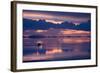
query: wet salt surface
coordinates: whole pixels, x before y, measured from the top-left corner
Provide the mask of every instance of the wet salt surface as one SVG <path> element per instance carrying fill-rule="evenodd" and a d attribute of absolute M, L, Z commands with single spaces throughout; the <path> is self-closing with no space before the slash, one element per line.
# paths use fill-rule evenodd
<path fill-rule="evenodd" d="M 43 54 L 39 54 L 36 50 L 34 46 L 30 45 L 31 46 L 25 46 L 28 48 L 24 48 L 23 51 L 23 62 L 32 62 L 47 61 L 53 61 L 68 60 L 77 60 L 86 59 L 90 59 L 91 57 L 91 53 L 90 42 L 84 42 L 80 43 L 64 43 L 60 46 L 54 47 L 56 46 L 46 46 L 46 52 Z"/>
<path fill-rule="evenodd" d="M 48 61 L 53 61 L 68 60 L 77 60 L 90 59 L 91 57 L 91 38 L 90 33 L 91 35 L 90 31 L 74 30 L 65 29 L 67 30 L 63 29 L 49 29 L 47 30 L 25 30 L 23 36 L 24 36 L 23 41 L 23 62 L 33 62 Z M 37 45 L 37 41 L 38 42 L 41 41 L 42 45 L 42 50 L 36 50 L 39 49 Z"/>

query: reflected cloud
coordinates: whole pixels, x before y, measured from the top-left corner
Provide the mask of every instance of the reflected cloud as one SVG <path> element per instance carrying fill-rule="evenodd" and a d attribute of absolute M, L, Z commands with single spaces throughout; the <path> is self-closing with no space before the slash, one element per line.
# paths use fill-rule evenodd
<path fill-rule="evenodd" d="M 76 36 L 90 36 L 91 32 L 90 34 L 90 31 L 86 31 L 78 30 L 70 30 L 66 29 L 68 30 L 63 30 L 62 29 L 61 34 L 65 35 Z"/>
<path fill-rule="evenodd" d="M 77 57 L 83 58 L 86 57 L 86 59 L 89 55 L 89 53 L 84 51 L 80 51 L 80 49 L 76 48 L 78 49 L 76 49 L 72 51 L 66 51 L 68 52 L 62 51 L 57 53 L 57 49 L 56 52 L 56 53 L 52 51 L 53 52 L 48 51 L 48 52 L 45 53 L 47 54 L 32 54 L 24 56 L 23 59 L 24 63 L 26 61 L 27 62 L 33 61 L 37 61 L 41 60 L 39 61 L 44 60 L 51 60 L 62 59 L 63 58 L 67 60 L 73 59 L 74 61 L 75 57 L 77 60 Z"/>
<path fill-rule="evenodd" d="M 42 33 L 51 34 L 53 35 L 53 31 L 54 33 L 55 31 L 57 35 L 58 32 L 59 34 L 67 36 L 67 35 L 70 36 L 68 35 L 72 36 L 70 35 L 75 36 L 73 35 L 80 36 L 78 35 L 83 36 L 90 36 L 91 32 L 89 31 L 78 30 L 66 29 L 57 29 L 51 28 L 47 30 L 39 30 L 41 29 L 37 30 L 25 30 L 24 33 L 25 37 L 26 36 L 37 33 L 37 32 Z M 52 32 L 52 33 L 51 33 L 51 32 Z"/>
<path fill-rule="evenodd" d="M 58 53 L 62 53 L 64 51 L 62 49 L 54 48 L 52 50 L 48 51 L 46 51 L 46 54 L 53 54 Z"/>
<path fill-rule="evenodd" d="M 63 43 L 79 43 L 90 42 L 90 38 L 86 37 L 82 37 L 78 38 L 70 38 L 66 39 L 68 38 L 62 39 L 63 41 Z"/>

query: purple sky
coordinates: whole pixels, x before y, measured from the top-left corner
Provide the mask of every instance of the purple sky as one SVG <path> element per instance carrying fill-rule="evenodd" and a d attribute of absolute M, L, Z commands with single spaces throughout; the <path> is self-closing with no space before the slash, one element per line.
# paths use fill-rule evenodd
<path fill-rule="evenodd" d="M 69 12 L 60 12 L 46 11 L 41 11 L 27 10 L 23 10 L 23 18 L 34 20 L 44 19 L 48 22 L 53 22 L 51 23 L 59 24 L 65 21 L 71 22 L 75 24 L 79 24 L 83 22 L 88 22 L 86 21 L 90 20 L 91 16 L 90 13 L 83 13 Z"/>

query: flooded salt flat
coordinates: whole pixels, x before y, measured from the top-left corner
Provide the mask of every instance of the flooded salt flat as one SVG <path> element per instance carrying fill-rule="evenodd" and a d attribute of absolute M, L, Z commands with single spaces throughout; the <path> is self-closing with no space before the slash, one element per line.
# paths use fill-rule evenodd
<path fill-rule="evenodd" d="M 67 60 L 77 60 L 86 59 L 90 59 L 91 57 L 91 47 L 90 42 L 91 44 L 90 40 L 90 37 L 82 36 L 84 37 L 80 36 L 82 37 L 63 37 L 47 38 L 24 38 L 23 41 L 24 41 L 23 44 L 23 62 L 32 62 L 47 61 L 52 61 Z M 39 52 L 37 44 L 38 41 L 41 41 L 42 43 L 42 49 L 46 50 L 45 51 L 45 52 L 41 54 L 41 52 L 43 52 L 41 49 L 40 52 Z"/>
<path fill-rule="evenodd" d="M 59 11 L 47 11 L 29 10 L 23 10 L 22 14 L 23 18 L 23 53 L 23 62 L 33 62 L 50 61 L 71 60 L 77 60 L 90 59 L 91 57 L 91 13 L 75 12 L 70 12 L 64 11 L 64 12 L 57 10 Z"/>

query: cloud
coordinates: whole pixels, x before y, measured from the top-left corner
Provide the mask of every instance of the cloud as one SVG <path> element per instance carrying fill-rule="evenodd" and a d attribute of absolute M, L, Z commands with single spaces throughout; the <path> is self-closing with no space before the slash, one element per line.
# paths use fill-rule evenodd
<path fill-rule="evenodd" d="M 40 11 L 42 12 L 38 11 L 37 12 L 35 11 L 23 11 L 23 18 L 34 20 L 36 19 L 36 20 L 40 19 L 44 19 L 50 22 L 54 23 L 58 24 L 56 23 L 62 23 L 60 22 L 64 21 L 62 22 L 67 21 L 75 23 L 77 22 L 78 23 L 86 22 L 91 19 L 90 18 L 88 15 L 87 17 L 83 16 L 81 16 L 83 15 L 79 13 L 79 16 L 77 12 L 76 16 L 75 13 L 72 13 L 72 16 L 71 14 L 66 12 L 67 13 L 61 12 L 52 12 Z M 83 14 L 85 14 L 84 12 Z"/>

